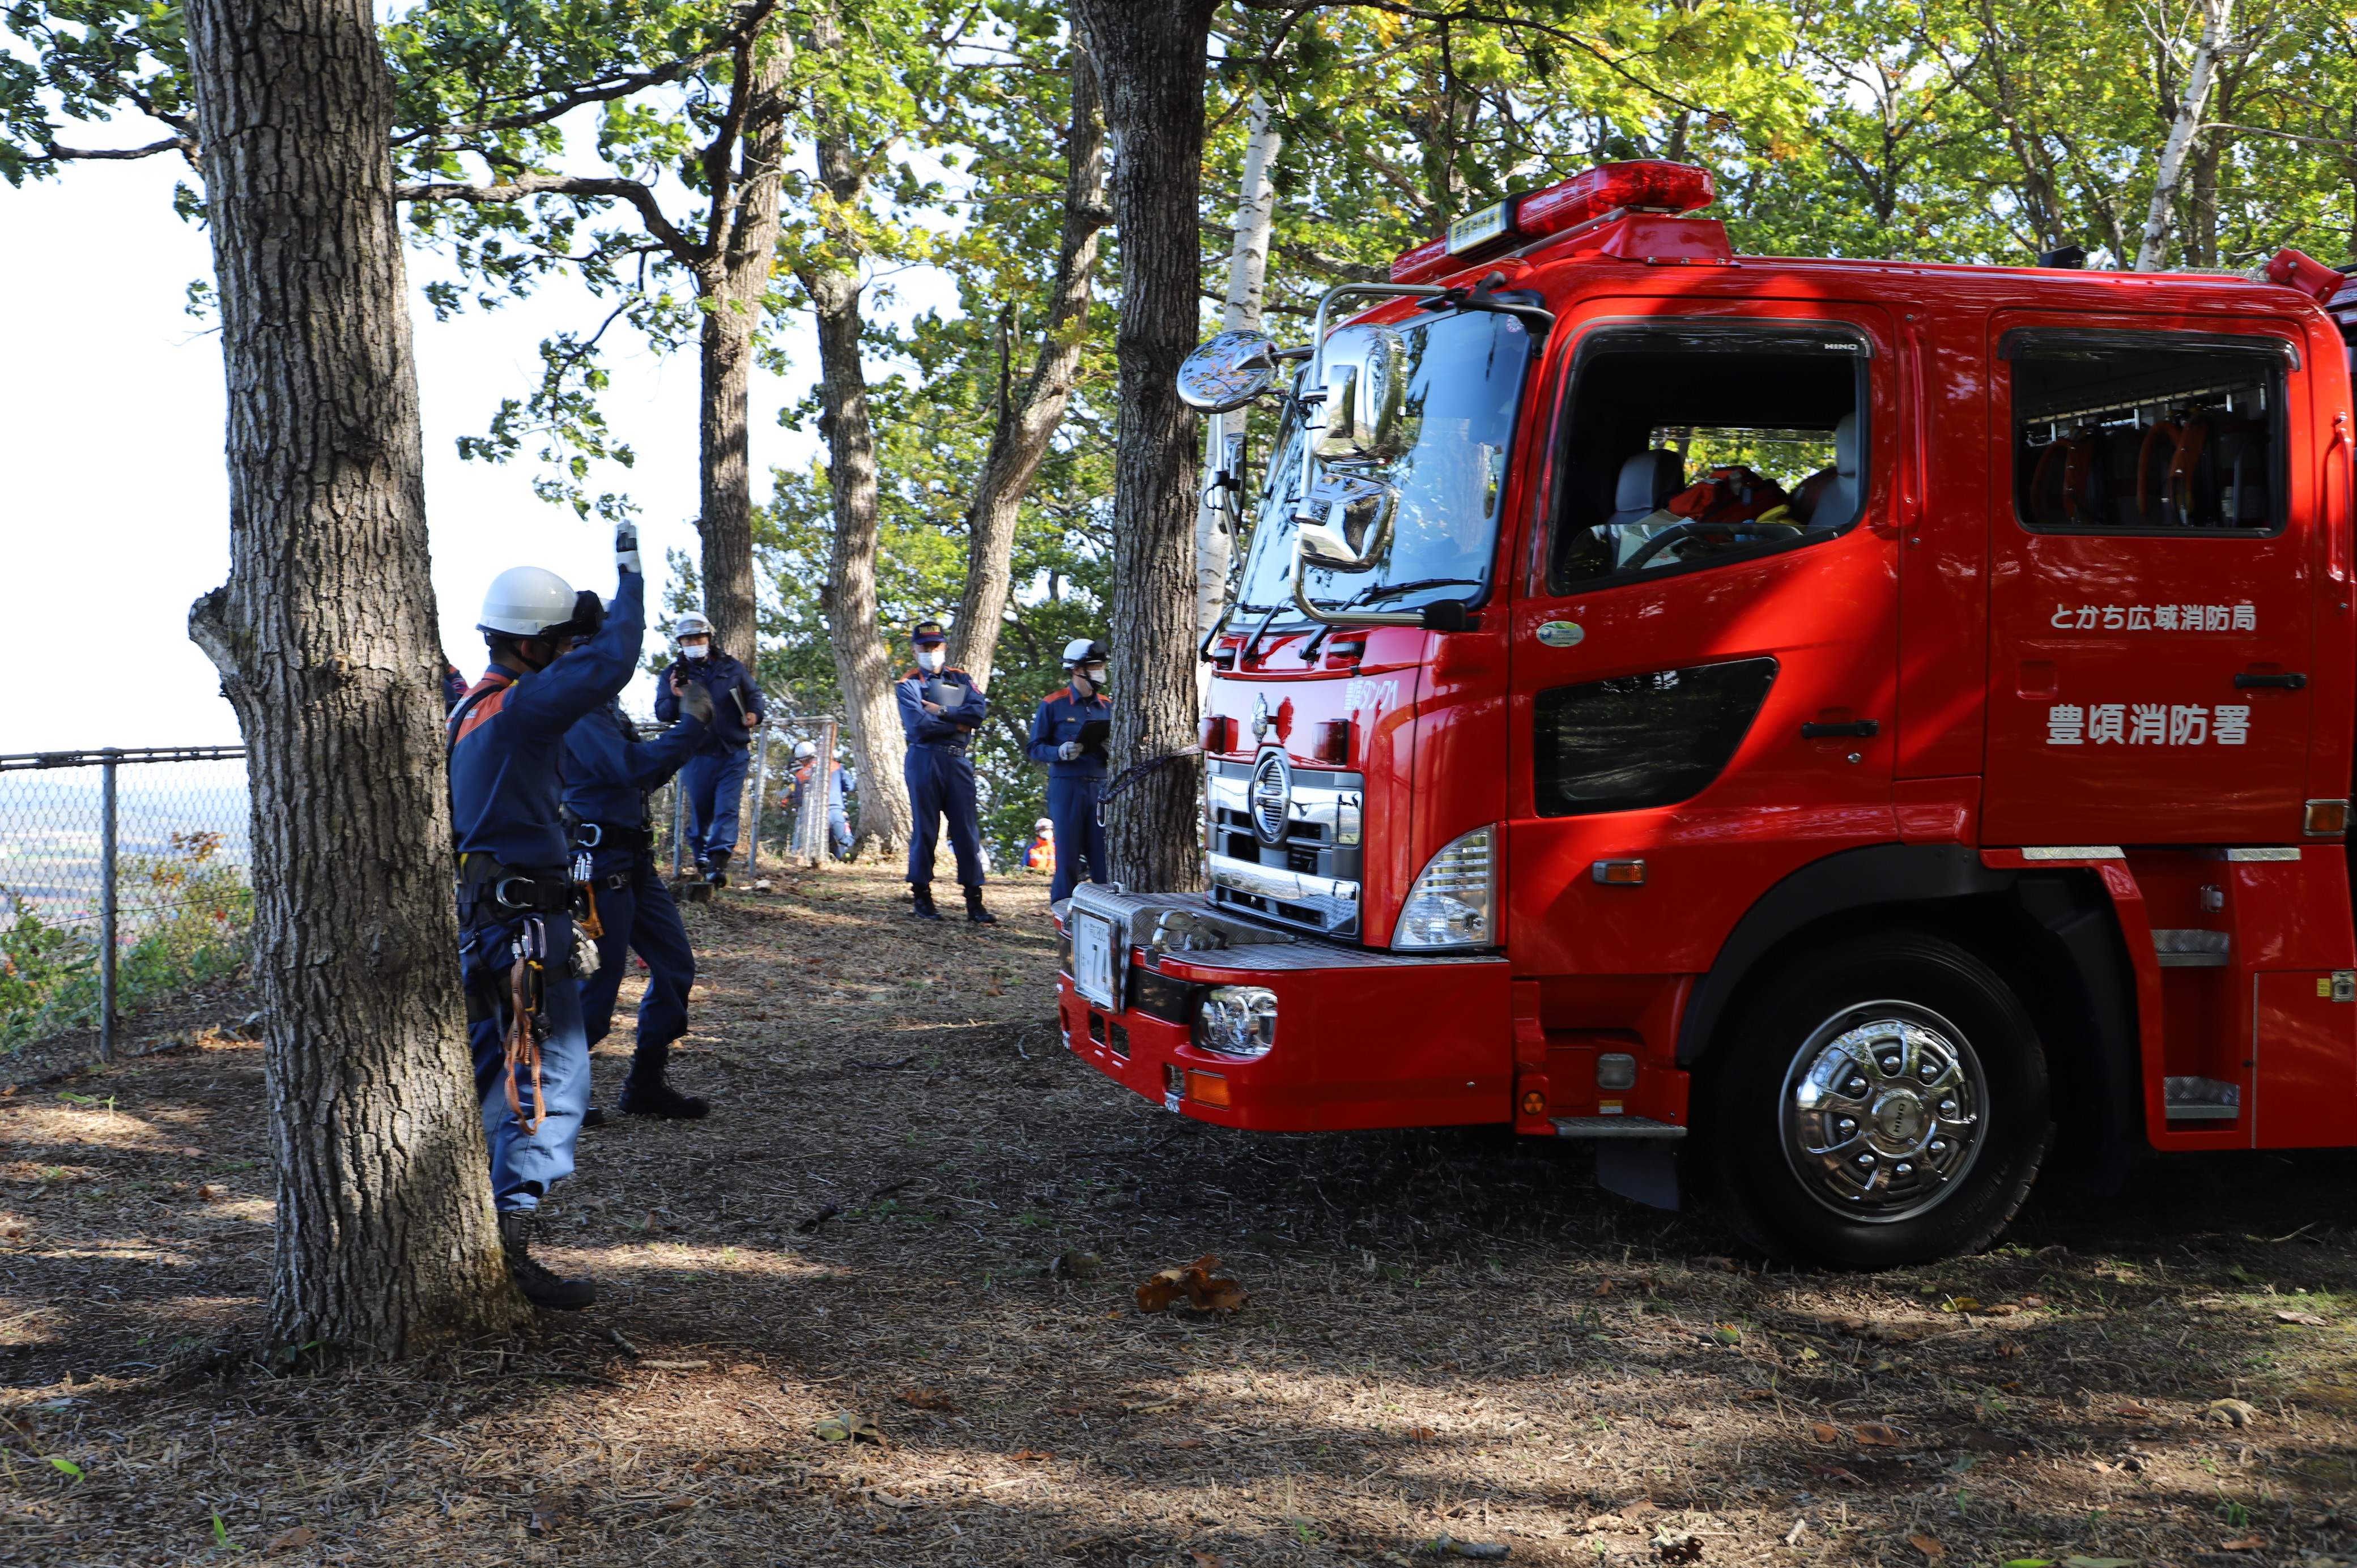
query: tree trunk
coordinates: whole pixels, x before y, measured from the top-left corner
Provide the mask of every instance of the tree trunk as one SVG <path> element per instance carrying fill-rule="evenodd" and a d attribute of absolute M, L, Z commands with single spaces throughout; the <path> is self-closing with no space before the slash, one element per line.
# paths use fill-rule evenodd
<path fill-rule="evenodd" d="M 502 1263 L 466 1040 L 457 961 L 434 596 L 429 578 L 418 405 L 388 148 L 393 93 L 369 5 L 357 0 L 195 0 L 187 17 L 227 377 L 231 563 L 229 581 L 191 607 L 190 634 L 215 661 L 249 748 L 255 899 L 254 969 L 264 1004 L 266 1092 L 279 1187 L 268 1330 L 274 1350 L 361 1359 L 410 1354 L 442 1340 L 504 1331 L 524 1310 Z"/>
<path fill-rule="evenodd" d="M 1120 244 L 1119 434 L 1115 456 L 1111 666 L 1116 693 L 1112 756 L 1116 769 L 1182 753 L 1198 745 L 1194 562 L 1196 424 L 1176 394 L 1175 373 L 1199 335 L 1199 220 L 1206 44 L 1215 0 L 1077 0 L 1073 10 L 1103 79 L 1114 155 L 1112 206 Z M 1185 890 L 1198 886 L 1198 764 L 1185 760 L 1159 767 L 1111 803 L 1106 846 L 1112 878 L 1140 889 Z"/>
<path fill-rule="evenodd" d="M 720 253 L 697 271 L 705 307 L 700 336 L 701 574 L 705 614 L 713 621 L 715 646 L 751 665 L 757 648 L 757 605 L 751 539 L 752 489 L 749 459 L 749 378 L 754 335 L 775 263 L 787 107 L 781 91 L 791 59 L 791 44 L 780 29 L 758 37 L 739 56 L 754 71 L 755 89 L 747 101 L 734 212 Z"/>
<path fill-rule="evenodd" d="M 903 774 L 906 747 L 893 690 L 898 673 L 880 633 L 876 567 L 879 523 L 877 469 L 862 353 L 861 284 L 857 242 L 846 224 L 830 224 L 829 245 L 797 271 L 813 304 L 821 367 L 822 430 L 827 441 L 834 525 L 829 574 L 821 596 L 856 764 L 859 822 L 856 859 L 874 850 L 888 856 L 906 848 L 913 817 Z M 852 210 L 864 196 L 866 179 L 847 140 L 827 124 L 822 113 L 814 142 L 819 179 L 839 210 Z M 832 16 L 822 8 L 813 18 L 813 40 L 823 51 L 841 50 L 844 39 Z"/>
<path fill-rule="evenodd" d="M 1062 417 L 1078 378 L 1104 209 L 1104 129 L 1096 73 L 1085 49 L 1076 44 L 1071 52 L 1071 110 L 1062 232 L 1049 311 L 1033 371 L 1019 398 L 1001 394 L 993 439 L 968 516 L 968 572 L 955 626 L 952 660 L 987 690 L 1010 589 L 1010 565 L 1018 513 Z"/>
<path fill-rule="evenodd" d="M 2154 189 L 2134 270 L 2142 274 L 2161 270 L 2166 255 L 2174 201 L 2192 140 L 2200 134 L 2204 110 L 2219 61 L 2231 46 L 2227 35 L 2234 0 L 2198 0 L 2203 26 L 2195 46 L 2187 89 L 2178 108 L 2161 153 Z"/>
<path fill-rule="evenodd" d="M 1222 317 L 1222 330 L 1260 330 L 1274 208 L 1271 171 L 1282 146 L 1282 133 L 1274 125 L 1267 103 L 1256 94 L 1253 99 Z M 1222 610 L 1235 540 L 1231 521 L 1249 503 L 1241 490 L 1230 492 L 1228 508 L 1199 500 L 1196 526 L 1197 636 L 1199 645 L 1210 633 Z M 1245 432 L 1249 410 L 1239 409 L 1208 419 L 1205 464 L 1215 473 L 1224 462 L 1226 437 Z M 1199 659 L 1196 665 L 1199 703 L 1208 696 L 1211 666 Z"/>

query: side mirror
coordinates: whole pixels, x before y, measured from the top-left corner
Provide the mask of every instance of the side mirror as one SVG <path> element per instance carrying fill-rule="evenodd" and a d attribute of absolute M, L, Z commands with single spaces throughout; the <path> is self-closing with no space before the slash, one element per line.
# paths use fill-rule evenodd
<path fill-rule="evenodd" d="M 1398 456 L 1405 448 L 1405 395 L 1409 372 L 1405 345 L 1397 331 L 1380 326 L 1341 328 L 1327 339 L 1319 362 L 1323 393 L 1321 429 L 1316 439 L 1316 456 L 1329 463 L 1381 462 Z"/>
<path fill-rule="evenodd" d="M 1378 481 L 1342 472 L 1322 474 L 1296 518 L 1297 552 L 1304 565 L 1344 573 L 1361 573 L 1375 569 L 1386 556 L 1397 502 L 1396 491 Z"/>
<path fill-rule="evenodd" d="M 1198 347 L 1182 364 L 1175 380 L 1179 401 L 1200 413 L 1220 413 L 1245 406 L 1272 388 L 1281 363 L 1275 341 L 1263 333 L 1239 330 L 1220 333 Z"/>

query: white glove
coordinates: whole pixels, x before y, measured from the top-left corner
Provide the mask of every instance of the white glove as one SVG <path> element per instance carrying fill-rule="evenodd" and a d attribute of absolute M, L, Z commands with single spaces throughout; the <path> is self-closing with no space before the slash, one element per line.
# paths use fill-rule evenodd
<path fill-rule="evenodd" d="M 1058 754 L 1059 759 L 1069 762 L 1075 759 L 1081 755 L 1082 748 L 1079 741 L 1068 741 L 1059 746 Z"/>
<path fill-rule="evenodd" d="M 616 564 L 619 572 L 636 575 L 643 573 L 639 546 L 638 532 L 634 523 L 626 521 L 617 523 L 614 544 Z"/>

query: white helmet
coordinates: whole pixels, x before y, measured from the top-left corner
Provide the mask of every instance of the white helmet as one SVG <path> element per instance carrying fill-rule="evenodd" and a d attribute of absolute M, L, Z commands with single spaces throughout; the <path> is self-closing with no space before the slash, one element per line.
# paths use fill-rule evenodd
<path fill-rule="evenodd" d="M 795 761 L 816 757 L 817 748 L 813 741 L 804 740 L 797 743 L 794 747 L 792 755 Z"/>
<path fill-rule="evenodd" d="M 506 570 L 492 581 L 486 592 L 477 629 L 530 638 L 574 621 L 577 596 L 565 579 L 551 571 L 540 567 L 522 566 Z"/>
<path fill-rule="evenodd" d="M 1103 643 L 1085 638 L 1078 638 L 1068 642 L 1061 655 L 1061 663 L 1068 668 L 1087 662 L 1103 662 L 1108 656 Z"/>
<path fill-rule="evenodd" d="M 694 635 L 710 636 L 713 630 L 712 624 L 702 613 L 689 612 L 678 618 L 673 628 L 674 639 Z"/>
<path fill-rule="evenodd" d="M 1042 817 L 1036 822 L 1034 829 L 1042 830 L 1051 830 L 1053 825 L 1051 818 Z"/>

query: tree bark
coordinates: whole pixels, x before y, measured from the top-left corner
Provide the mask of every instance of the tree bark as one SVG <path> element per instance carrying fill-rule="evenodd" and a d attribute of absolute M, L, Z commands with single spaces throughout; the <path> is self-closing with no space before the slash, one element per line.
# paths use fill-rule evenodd
<path fill-rule="evenodd" d="M 1215 0 L 1075 0 L 1074 12 L 1103 80 L 1114 158 L 1111 202 L 1120 243 L 1119 433 L 1115 455 L 1111 666 L 1116 693 L 1111 752 L 1116 769 L 1182 754 L 1198 745 L 1194 561 L 1196 421 L 1176 394 L 1176 372 L 1199 335 L 1199 225 L 1206 44 Z M 1147 773 L 1108 808 L 1107 850 L 1112 878 L 1144 890 L 1187 890 L 1198 886 L 1199 763 L 1186 758 Z"/>
<path fill-rule="evenodd" d="M 1222 323 L 1223 330 L 1260 330 L 1274 209 L 1271 172 L 1282 146 L 1282 132 L 1274 124 L 1267 102 L 1255 93 L 1252 104 Z M 1232 521 L 1247 504 L 1240 492 L 1231 492 L 1229 507 L 1213 506 L 1208 498 L 1199 501 L 1196 526 L 1196 625 L 1198 642 L 1208 637 L 1222 610 L 1234 543 Z M 1239 409 L 1206 421 L 1205 465 L 1215 472 L 1224 460 L 1225 438 L 1245 431 L 1249 410 Z M 1196 666 L 1199 703 L 1208 696 L 1211 667 L 1199 659 Z"/>
<path fill-rule="evenodd" d="M 1066 410 L 1079 374 L 1104 210 L 1104 128 L 1095 69 L 1077 39 L 1071 52 L 1071 109 L 1062 231 L 1048 313 L 1032 373 L 1018 398 L 1002 389 L 991 446 L 968 514 L 968 570 L 953 634 L 952 660 L 987 690 L 1010 590 L 1010 564 L 1019 510 Z"/>
<path fill-rule="evenodd" d="M 813 303 L 821 368 L 822 427 L 829 451 L 829 480 L 835 522 L 828 576 L 821 596 L 857 768 L 858 834 L 853 857 L 899 853 L 908 843 L 913 816 L 904 780 L 905 744 L 893 690 L 898 676 L 880 632 L 876 569 L 879 521 L 877 468 L 862 352 L 862 285 L 858 242 L 846 223 L 830 220 L 830 245 L 796 270 Z M 854 209 L 865 195 L 866 175 L 846 136 L 822 115 L 813 139 L 819 179 L 839 212 Z M 832 15 L 823 9 L 813 16 L 812 39 L 822 51 L 840 50 L 845 43 Z"/>
<path fill-rule="evenodd" d="M 2160 270 L 2165 260 L 2175 198 L 2192 141 L 2200 133 L 2208 97 L 2220 60 L 2232 46 L 2227 33 L 2234 0 L 2199 0 L 2202 26 L 2195 45 L 2187 89 L 2178 107 L 2160 156 L 2155 186 L 2134 269 L 2144 274 Z"/>
<path fill-rule="evenodd" d="M 714 623 L 715 645 L 750 664 L 757 650 L 757 607 L 751 537 L 752 491 L 749 456 L 749 380 L 755 332 L 776 260 L 787 108 L 782 91 L 791 58 L 791 43 L 780 29 L 750 40 L 737 51 L 738 70 L 749 72 L 751 88 L 744 105 L 740 166 L 734 180 L 735 209 L 718 216 L 713 256 L 696 268 L 705 310 L 700 337 L 700 566 L 705 614 Z"/>
<path fill-rule="evenodd" d="M 407 1355 L 443 1340 L 504 1331 L 524 1310 L 502 1264 L 463 1022 L 439 697 L 439 643 L 428 564 L 418 405 L 388 148 L 393 93 L 369 6 L 359 0 L 194 0 L 187 24 L 226 361 L 231 563 L 229 581 L 191 607 L 190 633 L 217 665 L 249 748 L 255 896 L 254 970 L 264 1000 L 267 1101 L 279 1187 L 268 1330 L 274 1351 L 359 1359 Z"/>

